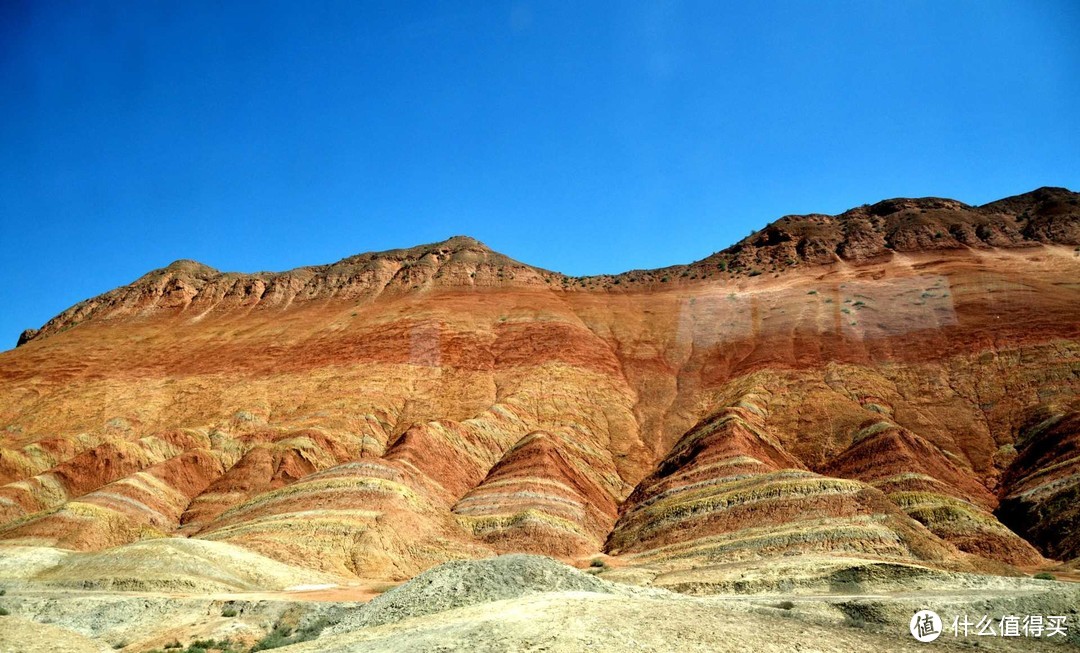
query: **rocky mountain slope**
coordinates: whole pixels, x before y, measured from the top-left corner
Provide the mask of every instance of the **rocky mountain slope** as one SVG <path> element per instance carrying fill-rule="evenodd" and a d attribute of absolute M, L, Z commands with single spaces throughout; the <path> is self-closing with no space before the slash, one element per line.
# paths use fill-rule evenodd
<path fill-rule="evenodd" d="M 366 578 L 404 579 L 449 559 L 521 551 L 573 558 L 608 553 L 618 565 L 676 567 L 814 553 L 1006 573 L 1078 558 L 1076 417 L 1080 402 L 1080 194 L 1046 188 L 978 207 L 936 198 L 889 200 L 834 216 L 788 216 L 701 262 L 657 270 L 576 279 L 519 263 L 467 237 L 280 273 L 234 274 L 183 260 L 73 307 L 19 339 L 19 347 L 0 356 L 0 542 L 89 551 L 167 535 L 236 545 L 287 564 Z"/>

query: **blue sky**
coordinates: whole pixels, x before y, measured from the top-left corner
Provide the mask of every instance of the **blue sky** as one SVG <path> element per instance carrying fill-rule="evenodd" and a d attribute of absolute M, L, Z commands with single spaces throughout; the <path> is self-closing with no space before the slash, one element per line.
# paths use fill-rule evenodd
<path fill-rule="evenodd" d="M 467 233 L 524 262 L 577 275 L 660 266 L 702 258 L 786 213 L 831 212 L 889 197 L 939 195 L 977 204 L 1049 184 L 1080 189 L 1080 9 L 1076 2 L 538 2 L 72 2 L 7 0 L 0 6 L 0 285 L 0 349 L 68 306 L 181 258 L 194 258 L 225 271 L 278 270 L 333 261 L 355 253 L 423 243 Z"/>

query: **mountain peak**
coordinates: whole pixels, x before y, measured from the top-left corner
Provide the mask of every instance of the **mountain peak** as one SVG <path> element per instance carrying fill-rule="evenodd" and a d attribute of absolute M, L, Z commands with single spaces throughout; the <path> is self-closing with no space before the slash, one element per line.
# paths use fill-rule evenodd
<path fill-rule="evenodd" d="M 587 290 L 666 282 L 671 269 L 606 275 L 594 285 L 523 264 L 466 235 L 454 235 L 442 241 L 406 248 L 358 254 L 328 265 L 304 267 L 281 273 L 225 274 L 196 261 L 183 258 L 143 276 L 131 284 L 74 305 L 38 330 L 28 330 L 19 337 L 20 346 L 93 318 L 120 317 L 156 309 L 205 312 L 240 307 L 281 307 L 308 300 L 333 297 L 362 301 L 437 288 L 476 288 L 502 286 Z M 777 274 L 803 266 L 885 259 L 898 252 L 1020 247 L 1041 244 L 1080 245 L 1080 195 L 1064 188 L 1046 187 L 981 206 L 971 206 L 949 198 L 895 198 L 857 207 L 837 215 L 812 214 L 784 216 L 732 246 L 688 266 L 677 266 L 688 279 L 728 279 L 744 275 Z"/>
<path fill-rule="evenodd" d="M 489 247 L 480 241 L 468 235 L 454 235 L 436 244 L 454 247 L 475 247 L 485 249 L 490 249 Z"/>
<path fill-rule="evenodd" d="M 814 214 L 784 216 L 730 247 L 701 261 L 697 265 L 717 266 L 724 270 L 778 272 L 802 263 L 825 264 L 843 260 L 858 261 L 891 256 L 893 252 L 907 252 L 1025 246 L 1039 244 L 1080 245 L 1080 194 L 1061 188 L 1046 187 L 981 206 L 972 206 L 952 199 L 933 197 L 888 199 L 854 208 L 837 215 Z"/>
<path fill-rule="evenodd" d="M 498 261 L 503 264 L 521 264 L 493 250 L 479 240 L 463 235 L 454 235 L 444 240 L 410 247 L 360 253 L 341 260 L 329 267 L 367 264 L 377 261 L 417 262 L 430 259 L 443 260 L 462 260 L 462 257 Z"/>

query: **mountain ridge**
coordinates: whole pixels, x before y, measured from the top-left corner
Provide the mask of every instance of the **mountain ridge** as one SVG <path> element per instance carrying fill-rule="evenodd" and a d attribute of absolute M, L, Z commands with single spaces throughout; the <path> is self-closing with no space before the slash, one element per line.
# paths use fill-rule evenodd
<path fill-rule="evenodd" d="M 290 304 L 295 299 L 317 299 L 324 293 L 346 292 L 370 299 L 387 291 L 418 290 L 431 285 L 487 286 L 514 283 L 567 290 L 590 289 L 622 290 L 638 285 L 781 273 L 805 265 L 822 265 L 844 261 L 865 261 L 907 252 L 972 248 L 1037 246 L 1041 244 L 1080 245 L 1080 194 L 1060 187 L 1045 187 L 975 207 L 948 198 L 895 198 L 857 207 L 836 215 L 808 214 L 783 216 L 727 248 L 692 263 L 618 273 L 573 277 L 522 263 L 491 249 L 473 237 L 458 235 L 433 243 L 353 255 L 329 264 L 303 266 L 282 272 L 228 273 L 186 258 L 148 272 L 133 282 L 75 304 L 37 328 L 26 329 L 18 338 L 17 347 L 75 325 L 104 312 L 116 315 L 118 307 L 150 301 L 163 308 L 186 307 L 209 287 L 213 299 L 261 303 L 268 295 L 272 304 Z"/>

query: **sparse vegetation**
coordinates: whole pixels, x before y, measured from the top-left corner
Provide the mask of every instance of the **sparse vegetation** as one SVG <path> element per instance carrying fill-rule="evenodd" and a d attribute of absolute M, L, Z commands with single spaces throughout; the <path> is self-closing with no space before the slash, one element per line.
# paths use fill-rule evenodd
<path fill-rule="evenodd" d="M 256 643 L 251 649 L 252 653 L 263 650 L 267 650 L 284 646 L 292 643 L 290 639 L 293 632 L 291 628 L 283 626 L 277 626 L 271 632 Z"/>
<path fill-rule="evenodd" d="M 259 651 L 267 650 L 314 639 L 331 623 L 325 618 L 321 618 L 311 623 L 295 629 L 279 624 L 267 635 L 258 642 L 250 649 L 252 653 Z"/>
<path fill-rule="evenodd" d="M 234 608 L 230 607 L 226 607 L 221 613 L 222 617 L 231 618 L 237 616 L 237 612 Z"/>
<path fill-rule="evenodd" d="M 8 610 L 2 607 L 0 607 L 0 616 L 7 616 L 10 614 Z"/>
<path fill-rule="evenodd" d="M 169 643 L 164 646 L 164 652 L 159 649 L 154 649 L 145 653 L 165 653 L 169 652 L 188 653 L 208 653 L 211 651 L 218 651 L 222 653 L 237 653 L 241 650 L 235 646 L 232 641 L 227 639 L 221 640 L 203 639 L 205 640 L 196 640 L 192 642 L 186 647 L 179 642 L 175 640 Z"/>
<path fill-rule="evenodd" d="M 590 561 L 590 566 L 593 568 L 604 569 L 608 568 L 607 562 L 600 558 L 596 558 Z"/>
<path fill-rule="evenodd" d="M 818 293 L 819 292 L 815 290 L 811 290 L 806 294 L 811 295 L 817 295 Z"/>

